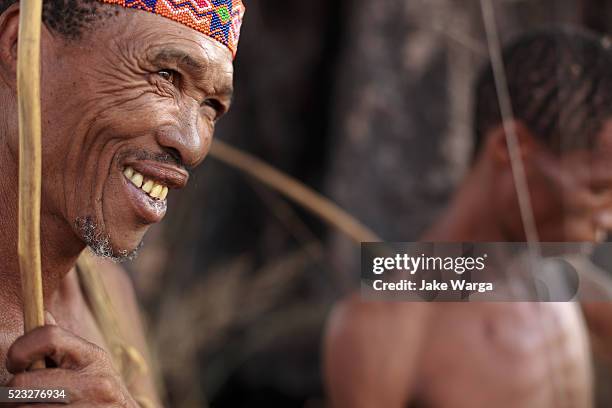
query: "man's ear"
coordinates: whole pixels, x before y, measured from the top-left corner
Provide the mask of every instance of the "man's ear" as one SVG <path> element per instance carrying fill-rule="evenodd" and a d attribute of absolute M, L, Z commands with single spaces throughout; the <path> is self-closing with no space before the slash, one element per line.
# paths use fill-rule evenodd
<path fill-rule="evenodd" d="M 507 141 L 508 141 L 504 127 L 502 123 L 489 131 L 489 135 L 487 139 L 487 149 L 496 163 L 502 166 L 509 166 L 511 159 Z M 518 149 L 524 162 L 530 159 L 537 147 L 537 142 L 534 135 L 524 123 L 520 121 L 514 120 L 513 123 L 517 140 Z"/>
<path fill-rule="evenodd" d="M 18 40 L 19 18 L 19 3 L 14 3 L 5 12 L 0 15 L 0 78 L 12 89 L 16 88 L 17 47 Z"/>

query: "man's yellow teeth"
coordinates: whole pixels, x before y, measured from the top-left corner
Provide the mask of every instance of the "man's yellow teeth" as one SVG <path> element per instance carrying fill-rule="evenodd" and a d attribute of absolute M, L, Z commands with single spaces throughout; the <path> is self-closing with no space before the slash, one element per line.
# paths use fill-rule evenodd
<path fill-rule="evenodd" d="M 149 180 L 141 187 L 146 193 L 150 193 L 152 190 L 154 185 L 153 181 Z"/>
<path fill-rule="evenodd" d="M 155 198 L 159 198 L 161 192 L 163 188 L 161 185 L 155 185 L 149 194 L 151 197 Z"/>
<path fill-rule="evenodd" d="M 126 178 L 135 186 L 142 189 L 146 193 L 151 197 L 160 200 L 165 200 L 168 194 L 168 187 L 162 185 L 151 180 L 145 180 L 143 175 L 137 172 L 133 169 L 131 167 L 127 167 L 123 173 Z"/>

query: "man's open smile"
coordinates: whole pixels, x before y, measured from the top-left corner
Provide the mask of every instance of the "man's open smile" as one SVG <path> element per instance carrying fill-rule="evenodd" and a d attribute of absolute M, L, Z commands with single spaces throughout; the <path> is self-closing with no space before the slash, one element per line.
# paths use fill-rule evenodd
<path fill-rule="evenodd" d="M 135 186 L 141 189 L 146 193 L 153 199 L 161 201 L 165 201 L 169 190 L 167 186 L 150 179 L 146 180 L 141 173 L 137 172 L 131 167 L 127 167 L 123 173 L 126 178 Z"/>
<path fill-rule="evenodd" d="M 180 189 L 186 185 L 188 178 L 188 173 L 184 170 L 174 165 L 152 161 L 137 161 L 128 165 L 123 168 L 123 175 L 127 192 L 134 209 L 139 219 L 146 224 L 150 224 L 160 222 L 163 218 L 167 209 L 167 197 L 170 189 Z"/>

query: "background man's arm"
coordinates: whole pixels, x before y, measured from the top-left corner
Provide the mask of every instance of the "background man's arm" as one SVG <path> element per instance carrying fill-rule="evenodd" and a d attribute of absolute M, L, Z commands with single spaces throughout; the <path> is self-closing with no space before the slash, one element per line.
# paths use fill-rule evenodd
<path fill-rule="evenodd" d="M 419 373 L 419 357 L 425 335 L 430 312 L 429 305 L 414 303 L 363 303 L 355 296 L 342 302 L 336 306 L 330 318 L 324 343 L 324 372 L 328 394 L 333 408 L 402 408 L 415 397 L 415 391 Z"/>

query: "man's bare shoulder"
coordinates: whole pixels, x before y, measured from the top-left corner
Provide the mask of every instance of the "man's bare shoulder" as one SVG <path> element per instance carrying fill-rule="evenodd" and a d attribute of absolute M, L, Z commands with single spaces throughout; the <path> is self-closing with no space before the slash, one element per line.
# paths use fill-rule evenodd
<path fill-rule="evenodd" d="M 350 296 L 337 304 L 329 318 L 324 344 L 324 367 L 326 380 L 333 402 L 340 407 L 374 406 L 383 402 L 390 407 L 400 406 L 408 400 L 413 388 L 418 364 L 417 360 L 428 325 L 430 310 L 429 305 L 416 303 L 399 303 L 365 302 L 357 296 Z"/>
<path fill-rule="evenodd" d="M 352 295 L 337 303 L 330 316 L 328 323 L 328 337 L 351 338 L 367 338 L 369 342 L 381 340 L 392 341 L 396 339 L 401 341 L 412 336 L 417 328 L 423 328 L 429 319 L 433 309 L 430 305 L 423 303 L 391 302 L 376 302 L 364 301 L 357 295 Z"/>

